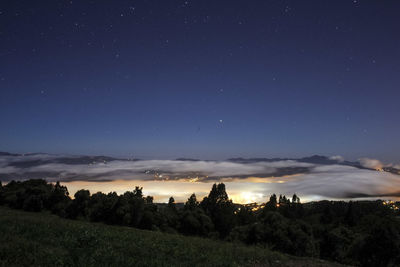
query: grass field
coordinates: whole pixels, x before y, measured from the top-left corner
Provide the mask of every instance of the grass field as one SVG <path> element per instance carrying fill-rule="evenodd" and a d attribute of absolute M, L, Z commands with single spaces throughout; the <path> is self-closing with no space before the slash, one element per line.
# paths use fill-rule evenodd
<path fill-rule="evenodd" d="M 261 248 L 217 241 L 207 239 L 140 230 L 131 228 L 63 219 L 47 213 L 31 213 L 0 207 L 0 266 L 339 266 L 318 260 L 303 258 L 296 258 Z"/>

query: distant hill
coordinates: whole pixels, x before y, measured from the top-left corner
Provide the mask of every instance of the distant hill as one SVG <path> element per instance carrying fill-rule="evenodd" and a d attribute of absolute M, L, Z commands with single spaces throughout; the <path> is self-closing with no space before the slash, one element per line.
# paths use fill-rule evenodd
<path fill-rule="evenodd" d="M 351 166 L 359 168 L 364 168 L 359 162 L 343 161 L 342 161 L 328 157 L 319 155 L 312 155 L 314 156 L 299 158 L 231 158 L 227 160 L 231 162 L 244 163 L 266 162 L 272 162 L 285 161 L 290 160 L 300 162 L 313 164 L 330 165 L 334 165 L 332 164 Z"/>
<path fill-rule="evenodd" d="M 178 161 L 201 161 L 199 159 L 185 158 L 178 158 L 174 160 Z"/>
<path fill-rule="evenodd" d="M 264 162 L 273 162 L 285 160 L 290 160 L 287 158 L 244 158 L 238 157 L 240 158 L 232 158 L 226 159 L 231 162 L 244 163 Z"/>
<path fill-rule="evenodd" d="M 49 158 L 39 159 L 33 159 L 31 160 L 29 159 L 25 161 L 19 161 L 10 163 L 9 166 L 11 166 L 21 168 L 28 168 L 41 165 L 53 163 L 66 164 L 73 165 L 88 164 L 105 163 L 117 160 L 123 160 L 125 159 L 120 159 L 104 156 L 73 156 L 69 157 L 64 156 L 60 157 Z"/>
<path fill-rule="evenodd" d="M 16 154 L 5 152 L 1 152 L 0 150 L 0 156 L 21 156 L 21 154 Z"/>

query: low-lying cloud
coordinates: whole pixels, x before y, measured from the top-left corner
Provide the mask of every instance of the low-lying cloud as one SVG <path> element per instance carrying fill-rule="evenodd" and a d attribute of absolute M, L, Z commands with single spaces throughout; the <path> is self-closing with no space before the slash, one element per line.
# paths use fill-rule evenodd
<path fill-rule="evenodd" d="M 298 162 L 291 160 L 272 162 L 239 163 L 224 161 L 190 161 L 168 160 L 154 160 L 124 161 L 117 160 L 107 163 L 85 164 L 75 165 L 55 163 L 44 164 L 32 167 L 24 168 L 17 168 L 13 166 L 5 166 L 0 169 L 0 174 L 11 174 L 20 175 L 21 179 L 32 173 L 58 173 L 57 178 L 52 175 L 43 178 L 52 179 L 60 179 L 64 181 L 71 179 L 76 179 L 78 175 L 82 180 L 86 180 L 95 177 L 99 180 L 106 179 L 104 180 L 116 179 L 115 175 L 120 175 L 119 179 L 146 179 L 154 178 L 154 174 L 167 174 L 173 178 L 175 176 L 180 177 L 186 174 L 199 175 L 197 176 L 220 177 L 232 176 L 234 177 L 257 174 L 262 174 L 266 175 L 275 173 L 278 169 L 282 168 L 313 167 L 313 164 Z"/>
<path fill-rule="evenodd" d="M 379 169 L 383 167 L 384 165 L 382 162 L 376 159 L 365 158 L 361 158 L 360 161 L 361 165 L 366 168 L 377 169 Z"/>
<path fill-rule="evenodd" d="M 158 201 L 167 200 L 167 196 L 172 195 L 176 196 L 178 201 L 186 199 L 187 192 L 197 192 L 200 196 L 205 195 L 213 182 L 223 181 L 227 186 L 228 192 L 237 202 L 265 201 L 271 193 L 290 195 L 295 193 L 307 200 L 328 199 L 338 199 L 399 196 L 400 176 L 392 173 L 377 171 L 370 169 L 379 169 L 386 165 L 378 160 L 365 158 L 360 160 L 360 165 L 351 166 L 340 156 L 328 158 L 337 162 L 332 164 L 319 164 L 290 160 L 242 162 L 222 161 L 160 160 L 140 160 L 136 161 L 122 160 L 99 161 L 87 164 L 66 164 L 53 155 L 33 155 L 31 156 L 6 156 L 0 157 L 0 178 L 3 182 L 33 178 L 43 178 L 49 181 L 60 181 L 77 189 L 80 185 L 89 189 L 104 188 L 100 190 L 118 191 L 118 192 L 130 190 L 134 184 L 145 186 L 145 191 L 159 198 Z M 20 164 L 25 162 L 29 160 L 30 164 Z"/>

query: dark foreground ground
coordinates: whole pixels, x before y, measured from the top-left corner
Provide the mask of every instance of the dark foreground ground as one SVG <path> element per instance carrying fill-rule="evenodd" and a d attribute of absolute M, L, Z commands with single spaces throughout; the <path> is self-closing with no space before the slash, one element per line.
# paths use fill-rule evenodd
<path fill-rule="evenodd" d="M 114 226 L 63 219 L 46 213 L 33 213 L 14 210 L 0 206 L 0 266 L 339 266 L 339 265 L 314 259 L 304 258 L 298 258 L 267 250 L 267 249 L 192 237 L 140 230 L 118 226 Z"/>

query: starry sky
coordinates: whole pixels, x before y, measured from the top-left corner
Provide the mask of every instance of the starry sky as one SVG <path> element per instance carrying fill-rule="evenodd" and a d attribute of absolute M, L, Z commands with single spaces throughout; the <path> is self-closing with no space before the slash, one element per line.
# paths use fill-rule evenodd
<path fill-rule="evenodd" d="M 2 0 L 0 6 L 0 151 L 84 154 L 101 154 L 142 158 L 167 158 L 186 157 L 208 159 L 223 159 L 231 157 L 300 157 L 314 154 L 341 155 L 349 159 L 372 157 L 399 163 L 400 137 L 400 0 L 381 1 L 345 0 L 331 1 L 311 0 L 217 1 L 213 0 L 163 1 L 58 1 Z"/>

